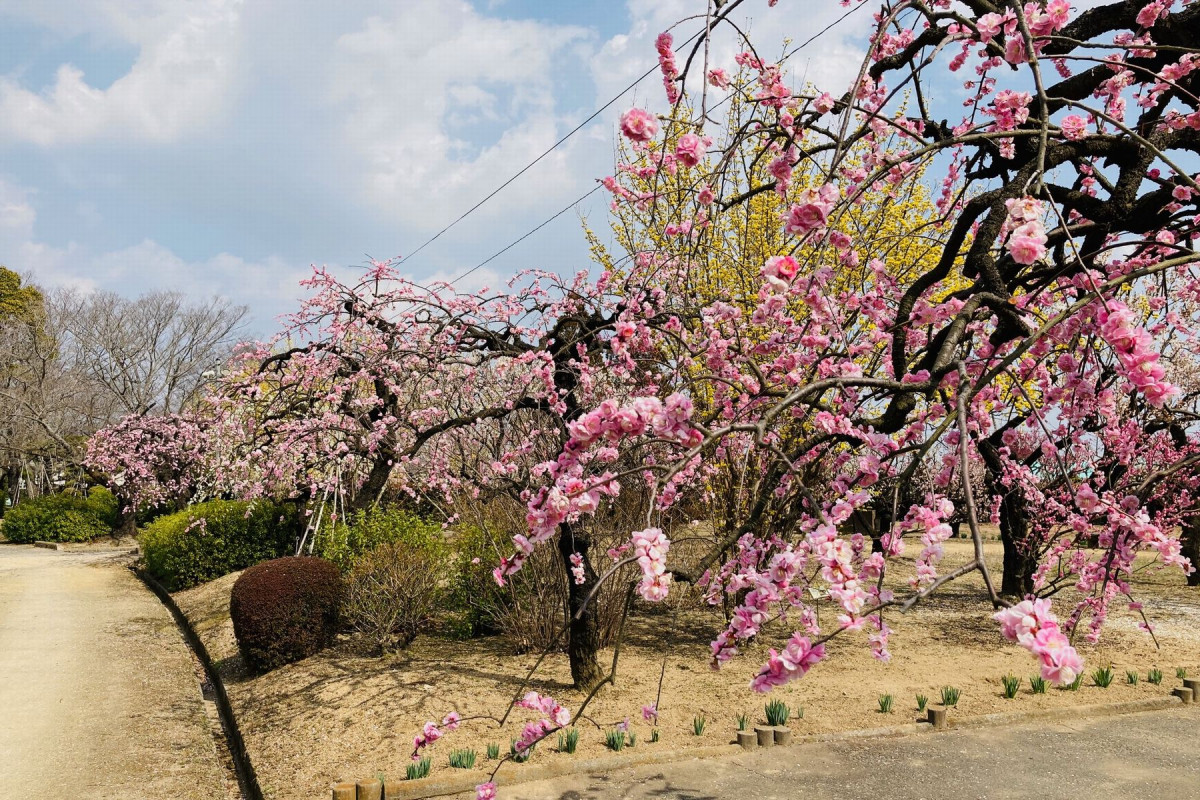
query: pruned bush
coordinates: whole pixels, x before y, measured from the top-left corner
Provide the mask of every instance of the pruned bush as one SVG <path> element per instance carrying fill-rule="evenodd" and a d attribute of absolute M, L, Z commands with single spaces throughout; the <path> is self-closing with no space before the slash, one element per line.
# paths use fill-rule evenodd
<path fill-rule="evenodd" d="M 427 629 L 445 591 L 444 585 L 449 558 L 439 531 L 436 537 L 423 541 L 417 536 L 407 540 L 386 542 L 358 557 L 347 575 L 343 611 L 344 622 L 372 642 L 381 654 L 407 647 L 417 635 Z"/>
<path fill-rule="evenodd" d="M 95 499 L 72 493 L 49 494 L 26 499 L 14 506 L 4 517 L 3 534 L 9 541 L 23 543 L 38 541 L 67 542 L 84 542 L 113 533 L 111 520 L 115 513 L 115 500 L 110 515 L 102 492 L 111 497 L 107 490 L 100 490 Z"/>
<path fill-rule="evenodd" d="M 159 517 L 145 528 L 140 538 L 147 569 L 171 591 L 192 587 L 268 559 L 276 558 L 293 552 L 298 516 L 293 507 L 262 501 L 251 503 L 236 501 L 213 500 L 195 505 L 183 511 Z"/>
<path fill-rule="evenodd" d="M 385 543 L 400 542 L 419 547 L 443 547 L 444 539 L 441 526 L 399 506 L 381 506 L 353 513 L 346 521 L 329 527 L 318 534 L 313 545 L 313 554 L 323 557 L 337 565 L 344 572 L 349 571 L 357 558 Z"/>
<path fill-rule="evenodd" d="M 255 671 L 267 671 L 315 654 L 331 642 L 337 630 L 342 592 L 341 574 L 335 565 L 325 559 L 305 556 L 279 558 L 250 567 L 234 582 L 230 602 L 230 613 L 237 641 L 246 664 Z"/>
<path fill-rule="evenodd" d="M 86 501 L 89 511 L 111 529 L 115 529 L 118 525 L 119 515 L 119 508 L 118 499 L 112 491 L 102 486 L 94 486 L 87 491 Z"/>

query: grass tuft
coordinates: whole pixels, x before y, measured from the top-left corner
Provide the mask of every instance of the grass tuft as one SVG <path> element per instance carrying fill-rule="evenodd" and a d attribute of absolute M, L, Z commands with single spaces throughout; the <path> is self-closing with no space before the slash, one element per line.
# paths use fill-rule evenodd
<path fill-rule="evenodd" d="M 432 762 L 430 757 L 425 757 L 418 760 L 410 762 L 406 768 L 406 780 L 412 780 L 421 779 L 427 777 L 431 773 Z"/>
<path fill-rule="evenodd" d="M 778 699 L 774 699 L 765 706 L 765 715 L 768 725 L 775 726 L 785 726 L 790 716 L 790 710 L 784 702 Z"/>

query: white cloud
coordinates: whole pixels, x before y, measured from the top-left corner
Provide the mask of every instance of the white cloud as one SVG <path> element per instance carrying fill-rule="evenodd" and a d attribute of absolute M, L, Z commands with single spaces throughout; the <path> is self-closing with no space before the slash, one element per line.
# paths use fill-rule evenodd
<path fill-rule="evenodd" d="M 608 39 L 592 58 L 592 71 L 600 100 L 606 100 L 629 84 L 655 62 L 654 40 L 660 32 L 671 29 L 675 42 L 677 61 L 682 69 L 692 46 L 683 44 L 704 26 L 703 4 L 688 0 L 628 0 L 627 7 L 631 22 L 629 30 Z M 810 0 L 788 0 L 771 9 L 763 2 L 742 7 L 731 17 L 766 61 L 774 59 L 783 51 L 785 39 L 790 39 L 792 49 L 848 12 L 834 2 L 815 3 Z M 802 79 L 835 93 L 846 90 L 855 77 L 864 54 L 864 33 L 872 23 L 868 8 L 852 14 L 788 60 L 796 84 Z M 746 48 L 736 33 L 728 24 L 715 28 L 709 54 L 710 65 L 722 67 L 731 72 L 737 69 L 732 57 Z M 657 72 L 641 83 L 636 91 L 639 104 L 662 109 L 666 102 Z M 703 51 L 699 51 L 688 81 L 689 90 L 697 90 L 701 79 Z M 628 97 L 622 108 L 633 104 Z"/>
<path fill-rule="evenodd" d="M 42 286 L 67 286 L 89 291 L 99 288 L 117 289 L 131 295 L 157 289 L 177 290 L 193 297 L 220 295 L 268 314 L 258 316 L 258 322 L 272 328 L 268 317 L 292 309 L 300 292 L 299 281 L 310 273 L 308 267 L 290 264 L 275 255 L 255 262 L 224 252 L 194 261 L 185 260 L 168 248 L 149 238 L 131 246 L 115 250 L 98 252 L 73 241 L 61 247 L 38 241 L 35 231 L 37 215 L 28 190 L 0 177 L 0 252 L 4 253 L 4 266 L 31 277 Z"/>
<path fill-rule="evenodd" d="M 85 141 L 101 137 L 126 137 L 157 142 L 170 141 L 218 117 L 230 93 L 239 46 L 239 22 L 243 0 L 143 0 L 139 2 L 84 3 L 77 16 L 72 16 L 61 1 L 6 9 L 68 35 L 86 32 L 136 45 L 141 50 L 130 71 L 102 90 L 90 85 L 80 68 L 64 63 L 58 68 L 53 85 L 41 92 L 29 91 L 14 76 L 0 77 L 0 139 L 30 142 L 44 146 Z"/>
<path fill-rule="evenodd" d="M 388 216 L 424 229 L 433 228 L 464 210 L 557 140 L 560 126 L 554 95 L 554 78 L 565 49 L 589 35 L 583 28 L 484 16 L 464 0 L 417 0 L 396 5 L 392 15 L 371 17 L 357 30 L 339 37 L 329 78 L 331 103 L 345 116 L 342 132 L 356 159 L 367 201 L 385 209 Z M 561 202 L 581 185 L 570 164 L 571 148 L 560 148 L 538 167 L 538 180 L 524 180 L 505 191 L 504 199 L 481 211 L 480 217 L 504 216 L 505 210 L 538 203 Z"/>

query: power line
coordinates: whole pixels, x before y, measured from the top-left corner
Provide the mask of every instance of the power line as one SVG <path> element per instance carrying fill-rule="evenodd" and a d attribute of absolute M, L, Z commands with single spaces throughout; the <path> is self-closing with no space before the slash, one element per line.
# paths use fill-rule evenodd
<path fill-rule="evenodd" d="M 518 178 L 573 135 L 592 121 L 643 80 L 659 68 L 657 64 L 644 73 L 558 141 L 489 194 L 412 252 L 401 259 L 399 264 L 419 252 L 468 216 Z M 600 189 L 603 185 L 599 184 L 518 238 L 473 267 L 448 281 L 452 284 L 470 275 L 534 234 Z M 864 3 L 853 7 L 787 53 L 785 60 L 814 42 L 834 28 L 866 4 Z M 683 47 L 689 44 L 703 33 L 703 28 L 679 46 Z M 721 104 L 730 100 L 731 94 Z"/>
<path fill-rule="evenodd" d="M 450 280 L 451 285 L 473 273 L 538 231 L 563 214 L 603 187 L 602 183 L 596 186 L 517 239 L 472 268 Z"/>
<path fill-rule="evenodd" d="M 410 258 L 420 252 L 462 221 L 529 170 L 583 128 L 593 121 L 647 77 L 659 69 L 657 64 L 650 68 L 561 138 L 490 193 L 407 255 L 403 256 L 398 263 L 402 264 Z M 680 45 L 686 46 L 703 33 L 702 29 Z"/>

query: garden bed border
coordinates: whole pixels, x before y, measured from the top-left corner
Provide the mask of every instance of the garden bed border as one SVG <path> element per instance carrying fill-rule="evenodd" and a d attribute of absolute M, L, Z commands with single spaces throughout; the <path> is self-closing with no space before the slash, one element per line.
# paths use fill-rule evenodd
<path fill-rule="evenodd" d="M 161 583 L 141 566 L 135 564 L 128 567 L 158 598 L 171 614 L 185 640 L 201 664 L 208 682 L 213 688 L 215 704 L 234 767 L 243 800 L 264 800 L 264 796 L 221 677 L 205 645 L 187 617 L 178 606 L 171 595 Z"/>
<path fill-rule="evenodd" d="M 596 773 L 617 769 L 684 761 L 694 759 L 728 757 L 747 754 L 738 744 L 730 744 L 660 752 L 642 752 L 618 756 L 602 756 L 585 760 L 565 760 L 558 763 L 537 765 L 504 763 L 495 775 L 500 787 L 516 785 L 571 775 Z M 1163 697 L 1113 703 L 999 713 L 949 719 L 946 730 L 1001 726 L 1034 721 L 1060 721 L 1164 710 L 1183 705 L 1179 697 L 1167 695 Z M 477 775 L 449 775 L 402 782 L 388 786 L 388 800 L 413 800 L 472 792 L 482 779 Z M 933 726 L 925 721 L 876 728 L 793 736 L 791 747 L 807 744 L 874 738 L 885 738 L 935 732 Z"/>

